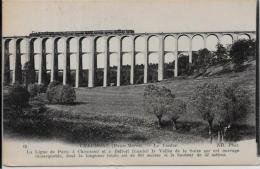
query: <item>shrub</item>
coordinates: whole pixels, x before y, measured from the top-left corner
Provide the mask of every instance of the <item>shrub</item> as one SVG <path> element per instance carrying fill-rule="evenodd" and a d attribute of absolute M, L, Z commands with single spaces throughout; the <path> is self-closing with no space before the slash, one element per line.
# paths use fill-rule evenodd
<path fill-rule="evenodd" d="M 30 96 L 33 97 L 37 96 L 39 93 L 43 93 L 46 92 L 46 88 L 43 84 L 39 84 L 33 83 L 35 84 L 29 84 L 27 88 L 29 93 L 30 93 Z"/>
<path fill-rule="evenodd" d="M 47 90 L 47 99 L 49 102 L 50 103 L 66 104 L 70 104 L 76 101 L 76 96 L 74 88 L 73 88 L 68 85 L 62 85 L 56 82 L 52 82 L 54 83 L 50 83 Z"/>
<path fill-rule="evenodd" d="M 178 120 L 180 116 L 186 112 L 186 103 L 183 101 L 178 99 L 174 99 L 172 103 L 171 105 L 170 103 L 169 109 L 167 113 L 168 117 L 172 120 L 173 130 L 176 130 L 177 128 L 177 120 Z"/>
<path fill-rule="evenodd" d="M 63 103 L 73 103 L 76 99 L 76 94 L 74 88 L 71 87 L 67 85 L 62 85 L 61 87 L 61 91 L 60 102 Z"/>
<path fill-rule="evenodd" d="M 59 87 L 57 86 L 61 84 L 60 83 L 56 81 L 49 83 L 48 88 L 47 86 L 46 96 L 47 94 L 47 99 L 49 102 L 53 102 L 55 94 L 57 89 L 55 89 Z"/>
<path fill-rule="evenodd" d="M 154 114 L 157 118 L 159 127 L 161 127 L 162 123 L 161 122 L 162 117 L 168 110 L 170 105 L 175 97 L 174 94 L 171 93 L 171 90 L 164 87 L 160 87 L 152 85 L 149 85 L 145 88 L 144 93 L 144 109 L 149 113 L 150 113 Z"/>
<path fill-rule="evenodd" d="M 27 106 L 29 101 L 30 94 L 29 93 L 24 86 L 18 84 L 14 84 L 4 96 L 4 105 L 7 106 L 15 107 L 18 112 L 22 110 L 22 108 Z"/>

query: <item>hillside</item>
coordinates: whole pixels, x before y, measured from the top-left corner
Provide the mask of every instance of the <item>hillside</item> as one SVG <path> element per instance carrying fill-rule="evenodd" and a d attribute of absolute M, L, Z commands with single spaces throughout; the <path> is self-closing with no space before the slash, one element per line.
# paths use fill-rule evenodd
<path fill-rule="evenodd" d="M 143 106 L 143 95 L 144 89 L 148 84 L 141 85 L 134 85 L 115 87 L 110 87 L 80 88 L 76 89 L 77 99 L 77 103 L 73 105 L 46 105 L 50 109 L 44 114 L 48 120 L 44 121 L 45 128 L 41 134 L 36 131 L 23 131 L 23 136 L 26 135 L 31 138 L 47 138 L 60 139 L 69 142 L 85 142 L 128 141 L 162 142 L 166 141 L 187 143 L 202 142 L 208 141 L 207 124 L 198 118 L 191 107 L 188 105 L 187 113 L 179 119 L 178 127 L 178 131 L 172 131 L 171 125 L 167 117 L 163 117 L 164 129 L 157 128 L 155 116 L 144 111 Z M 170 88 L 176 97 L 188 102 L 193 91 L 196 86 L 205 82 L 223 83 L 232 82 L 238 83 L 250 93 L 251 109 L 250 113 L 246 119 L 240 122 L 232 133 L 236 132 L 236 137 L 230 136 L 230 140 L 242 140 L 254 138 L 255 114 L 255 60 L 245 64 L 245 71 L 236 73 L 234 72 L 223 72 L 223 68 L 217 67 L 211 67 L 203 74 L 199 76 L 181 77 L 166 80 L 152 84 L 163 86 Z M 11 134 L 16 136 L 21 133 Z M 32 128 L 30 125 L 28 128 Z"/>
<path fill-rule="evenodd" d="M 157 129 L 155 123 L 156 119 L 154 115 L 146 113 L 143 109 L 143 93 L 144 89 L 147 84 L 142 85 L 135 85 L 115 87 L 109 87 L 105 88 L 101 87 L 91 88 L 80 88 L 76 90 L 78 104 L 70 106 L 58 105 L 48 105 L 52 109 L 56 109 L 64 111 L 80 120 L 86 127 L 90 124 L 98 128 L 102 128 L 101 133 L 107 135 L 108 139 L 117 140 L 126 140 L 130 139 L 137 140 L 158 141 L 165 140 L 172 140 L 184 142 L 191 142 L 191 140 L 205 141 L 206 133 L 206 125 L 201 125 L 206 123 L 202 121 L 193 113 L 192 108 L 188 107 L 187 114 L 178 120 L 184 125 L 180 126 L 181 130 L 172 132 L 170 126 L 165 130 Z M 232 82 L 238 83 L 250 92 L 251 106 L 251 112 L 244 122 L 242 120 L 240 125 L 244 124 L 244 130 L 250 129 L 250 131 L 241 131 L 241 135 L 247 135 L 243 138 L 255 136 L 252 128 L 255 124 L 254 101 L 255 103 L 255 62 L 253 61 L 245 64 L 246 68 L 243 72 L 231 72 L 222 74 L 215 70 L 223 71 L 217 67 L 210 70 L 216 72 L 208 77 L 200 76 L 194 79 L 193 77 L 188 77 L 185 79 L 180 78 L 172 80 L 167 80 L 152 84 L 164 86 L 171 89 L 175 93 L 176 97 L 188 101 L 189 97 L 196 86 L 205 82 L 223 83 Z M 165 123 L 167 123 L 167 117 L 164 117 Z M 192 126 L 194 126 L 201 126 L 197 129 Z"/>

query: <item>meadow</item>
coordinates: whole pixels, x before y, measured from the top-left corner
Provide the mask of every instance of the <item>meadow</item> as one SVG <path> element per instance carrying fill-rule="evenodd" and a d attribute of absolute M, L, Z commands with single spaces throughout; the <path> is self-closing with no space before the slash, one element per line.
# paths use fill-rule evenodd
<path fill-rule="evenodd" d="M 192 94 L 195 87 L 203 83 L 208 82 L 220 83 L 236 82 L 249 92 L 251 101 L 250 112 L 244 120 L 237 123 L 235 128 L 228 134 L 227 139 L 231 141 L 236 141 L 256 138 L 255 137 L 255 62 L 249 62 L 244 72 L 215 73 L 214 75 L 194 77 L 188 77 L 169 79 L 152 84 L 160 86 L 164 86 L 172 90 L 176 97 L 183 100 L 188 104 L 187 111 L 178 121 L 177 130 L 173 131 L 171 125 L 167 116 L 163 117 L 163 128 L 157 128 L 157 120 L 155 116 L 144 111 L 143 104 L 143 99 L 144 89 L 148 84 L 122 86 L 118 87 L 101 87 L 89 88 L 83 87 L 75 89 L 77 98 L 76 103 L 72 105 L 66 105 L 48 104 L 44 94 L 37 99 L 30 102 L 36 102 L 40 100 L 46 104 L 47 110 L 39 116 L 37 125 L 32 121 L 36 119 L 30 119 L 23 122 L 26 126 L 13 128 L 9 125 L 5 125 L 6 133 L 6 137 L 28 137 L 32 139 L 57 139 L 72 143 L 99 142 L 116 142 L 120 141 L 135 142 L 168 142 L 183 143 L 208 142 L 208 136 L 207 123 L 194 113 L 193 109 L 189 104 L 189 98 Z"/>

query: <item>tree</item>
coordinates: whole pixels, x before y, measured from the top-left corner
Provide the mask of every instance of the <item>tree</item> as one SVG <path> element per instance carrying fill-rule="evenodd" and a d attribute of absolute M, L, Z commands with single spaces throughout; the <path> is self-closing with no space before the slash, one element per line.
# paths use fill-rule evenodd
<path fill-rule="evenodd" d="M 158 121 L 158 126 L 161 127 L 162 125 L 162 124 L 161 120 L 163 115 L 166 114 L 175 97 L 175 95 L 171 93 L 171 90 L 166 88 L 167 87 L 160 87 L 152 85 L 149 85 L 145 88 L 144 93 L 144 108 L 148 113 L 152 113 L 153 114 L 157 117 Z"/>
<path fill-rule="evenodd" d="M 236 123 L 240 121 L 248 114 L 249 108 L 250 103 L 248 93 L 242 88 L 237 85 L 239 84 L 233 83 L 228 85 L 226 84 L 221 85 L 210 83 L 206 83 L 201 85 L 196 88 L 194 93 L 192 97 L 192 104 L 196 112 L 201 116 L 203 120 L 207 121 L 209 126 L 209 132 L 211 143 L 212 141 L 212 134 L 213 124 L 217 127 L 218 136 L 218 140 L 222 140 L 223 142 L 226 130 Z"/>
<path fill-rule="evenodd" d="M 205 67 L 209 64 L 210 60 L 210 51 L 206 48 L 202 49 L 201 48 L 198 52 L 198 56 L 197 63 L 199 66 L 200 67 Z"/>
<path fill-rule="evenodd" d="M 210 140 L 212 143 L 213 137 L 212 133 L 213 127 L 213 122 L 216 114 L 219 113 L 219 101 L 221 101 L 222 97 L 221 89 L 217 84 L 211 83 L 204 83 L 204 84 L 197 86 L 191 97 L 191 102 L 194 108 L 195 112 L 199 114 L 200 117 L 208 123 L 209 133 Z"/>
<path fill-rule="evenodd" d="M 237 122 L 235 121 L 243 119 L 248 112 L 249 110 L 250 101 L 249 97 L 249 93 L 236 83 L 231 83 L 233 84 L 227 85 L 224 89 L 224 96 L 229 99 L 230 103 L 231 104 L 228 104 L 226 108 L 230 113 L 230 123 Z"/>
<path fill-rule="evenodd" d="M 169 109 L 167 114 L 170 119 L 171 119 L 173 127 L 173 130 L 176 130 L 177 128 L 177 121 L 181 115 L 185 113 L 186 111 L 186 103 L 183 101 L 179 99 L 177 99 L 175 98 L 172 103 L 171 105 L 170 103 Z"/>
<path fill-rule="evenodd" d="M 219 43 L 215 46 L 217 46 L 217 49 L 215 53 L 217 57 L 219 62 L 223 62 L 227 61 L 228 57 L 227 53 L 227 49 L 220 43 Z"/>
<path fill-rule="evenodd" d="M 186 74 L 187 75 L 189 71 L 189 56 L 187 55 L 181 54 L 179 58 L 178 59 L 178 72 L 179 72 L 178 74 L 182 75 Z"/>
<path fill-rule="evenodd" d="M 230 84 L 225 84 L 220 88 L 224 89 L 222 91 L 222 98 L 219 102 L 219 112 L 215 117 L 215 122 L 217 126 L 218 134 L 218 139 L 219 141 L 223 141 L 227 129 L 232 127 L 235 123 L 240 122 L 247 115 L 249 111 L 249 107 L 250 103 L 248 93 L 236 83 L 232 83 Z"/>
<path fill-rule="evenodd" d="M 244 62 L 244 61 L 248 59 L 248 56 L 253 55 L 255 55 L 255 41 L 251 40 L 242 39 L 237 41 L 231 46 L 230 52 L 230 56 L 232 59 L 232 61 L 235 65 L 235 70 L 239 70 Z"/>

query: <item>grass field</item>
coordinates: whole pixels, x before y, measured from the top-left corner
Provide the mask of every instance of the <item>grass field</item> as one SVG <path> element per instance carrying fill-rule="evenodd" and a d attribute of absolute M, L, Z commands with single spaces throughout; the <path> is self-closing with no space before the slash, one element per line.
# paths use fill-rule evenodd
<path fill-rule="evenodd" d="M 70 142 L 101 142 L 112 141 L 161 142 L 168 141 L 186 143 L 203 142 L 208 140 L 206 123 L 199 118 L 194 114 L 193 109 L 189 106 L 186 114 L 178 120 L 178 130 L 172 131 L 167 117 L 163 118 L 164 128 L 157 128 L 156 121 L 156 117 L 152 114 L 146 113 L 143 108 L 143 95 L 144 89 L 147 84 L 141 85 L 134 85 L 115 87 L 110 87 L 82 88 L 76 89 L 77 99 L 77 103 L 73 105 L 46 105 L 52 111 L 48 111 L 47 116 L 53 121 L 47 125 L 45 129 L 39 130 L 46 130 L 43 135 L 44 138 L 52 138 L 59 139 Z M 179 79 L 171 79 L 152 84 L 163 86 L 170 88 L 176 97 L 188 102 L 190 96 L 196 86 L 205 82 L 223 83 L 224 82 L 237 82 L 249 92 L 252 105 L 250 113 L 247 118 L 238 125 L 235 132 L 236 136 L 235 140 L 241 140 L 254 138 L 255 114 L 255 62 L 251 62 L 245 71 L 237 73 L 229 73 L 207 77 Z M 29 134 L 32 138 L 35 136 Z"/>

